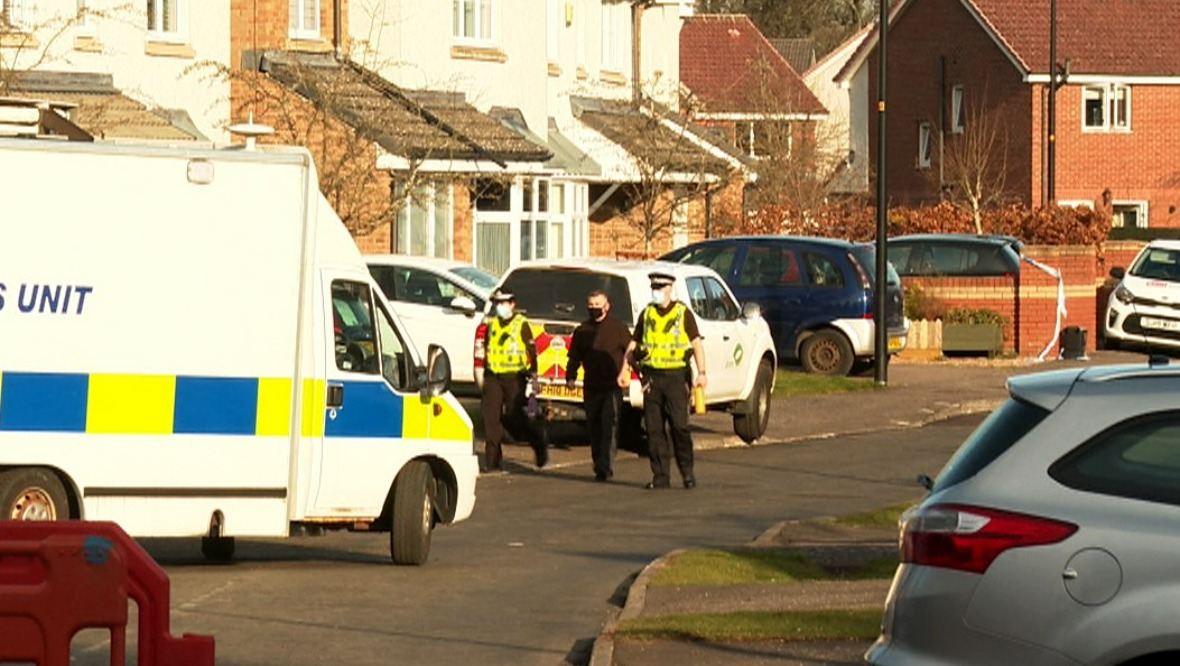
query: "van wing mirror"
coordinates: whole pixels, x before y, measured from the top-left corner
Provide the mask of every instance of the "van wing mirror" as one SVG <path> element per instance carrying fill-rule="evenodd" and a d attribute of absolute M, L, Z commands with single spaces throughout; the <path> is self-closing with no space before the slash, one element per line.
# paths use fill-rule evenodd
<path fill-rule="evenodd" d="M 753 319 L 761 316 L 761 305 L 755 302 L 747 302 L 743 304 L 742 311 L 742 317 L 745 319 Z"/>
<path fill-rule="evenodd" d="M 422 399 L 438 396 L 450 390 L 451 386 L 452 372 L 448 354 L 444 348 L 436 344 L 430 344 L 428 348 L 425 380 L 420 387 Z"/>

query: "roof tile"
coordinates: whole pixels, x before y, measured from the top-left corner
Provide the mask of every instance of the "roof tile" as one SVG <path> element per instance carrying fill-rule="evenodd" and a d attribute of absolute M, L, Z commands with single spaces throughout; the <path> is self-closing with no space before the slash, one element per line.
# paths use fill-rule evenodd
<path fill-rule="evenodd" d="M 686 19 L 680 34 L 680 80 L 705 104 L 704 113 L 778 113 L 823 114 L 827 111 L 784 58 L 745 15 L 698 15 Z"/>

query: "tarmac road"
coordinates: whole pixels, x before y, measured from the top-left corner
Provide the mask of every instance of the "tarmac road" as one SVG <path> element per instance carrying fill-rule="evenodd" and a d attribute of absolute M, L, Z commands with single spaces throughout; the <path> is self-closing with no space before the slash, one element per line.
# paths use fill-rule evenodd
<path fill-rule="evenodd" d="M 972 372 L 946 367 L 911 372 L 894 365 L 889 391 L 778 401 L 768 440 L 791 444 L 711 448 L 726 444 L 728 416 L 712 415 L 697 423 L 700 432 L 696 490 L 643 491 L 650 474 L 646 460 L 621 454 L 614 484 L 593 483 L 586 446 L 555 452 L 553 466 L 539 472 L 517 462 L 529 459 L 527 447 L 510 447 L 509 474 L 480 478 L 475 514 L 469 521 L 436 531 L 429 564 L 415 569 L 389 565 L 386 535 L 345 533 L 285 540 L 239 540 L 237 560 L 227 565 L 204 564 L 194 542 L 144 542 L 172 579 L 172 631 L 214 635 L 219 666 L 293 664 L 584 664 L 609 609 L 621 605 L 631 578 L 650 561 L 675 548 L 742 546 L 779 521 L 841 514 L 918 498 L 917 472 L 935 473 L 982 415 L 940 421 L 934 427 L 912 428 L 915 423 L 956 413 L 966 402 L 1003 399 L 1003 378 L 1023 368 Z M 107 664 L 102 638 L 90 631 L 76 640 L 80 664 Z"/>

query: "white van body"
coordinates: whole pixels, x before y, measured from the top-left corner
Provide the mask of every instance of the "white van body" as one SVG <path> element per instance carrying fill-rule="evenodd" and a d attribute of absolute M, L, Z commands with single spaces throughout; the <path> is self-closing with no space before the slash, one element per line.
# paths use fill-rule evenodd
<path fill-rule="evenodd" d="M 391 530 L 395 561 L 422 563 L 434 524 L 464 520 L 473 510 L 478 469 L 469 417 L 445 387 L 446 358 L 436 359 L 432 383 L 404 328 L 375 285 L 347 229 L 320 194 L 311 155 L 298 148 L 201 149 L 0 139 L 0 178 L 6 197 L 0 224 L 0 510 L 5 518 L 74 518 L 115 521 L 132 536 L 280 537 L 314 527 Z M 28 513 L 39 498 L 53 515 Z M 64 489 L 68 506 L 51 506 L 54 495 Z"/>

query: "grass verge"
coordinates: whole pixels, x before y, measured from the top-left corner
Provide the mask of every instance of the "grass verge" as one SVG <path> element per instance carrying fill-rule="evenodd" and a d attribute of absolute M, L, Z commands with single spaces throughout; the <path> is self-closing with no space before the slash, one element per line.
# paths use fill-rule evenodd
<path fill-rule="evenodd" d="M 709 550 L 687 550 L 669 559 L 665 565 L 654 573 L 650 586 L 713 586 L 767 584 L 785 584 L 807 581 L 891 579 L 897 565 L 896 557 L 875 558 L 853 568 L 843 567 L 837 571 L 828 570 L 799 553 L 765 549 L 742 549 L 731 551 Z"/>
<path fill-rule="evenodd" d="M 773 393 L 774 397 L 795 397 L 813 395 L 821 395 L 876 390 L 882 387 L 876 383 L 872 377 L 857 377 L 818 375 L 796 371 L 780 369 L 777 374 L 776 383 Z"/>
<path fill-rule="evenodd" d="M 671 615 L 628 620 L 619 626 L 616 635 L 641 639 L 667 639 L 723 642 L 768 641 L 772 640 L 797 641 L 873 640 L 878 636 L 883 612 L 879 609 L 848 609 L 838 610 L 764 612 L 752 611 L 712 614 Z"/>
<path fill-rule="evenodd" d="M 918 502 L 916 498 L 914 501 L 882 507 L 869 511 L 822 520 L 821 522 L 859 528 L 888 528 L 893 529 L 897 528 L 900 517 L 904 511 Z"/>

